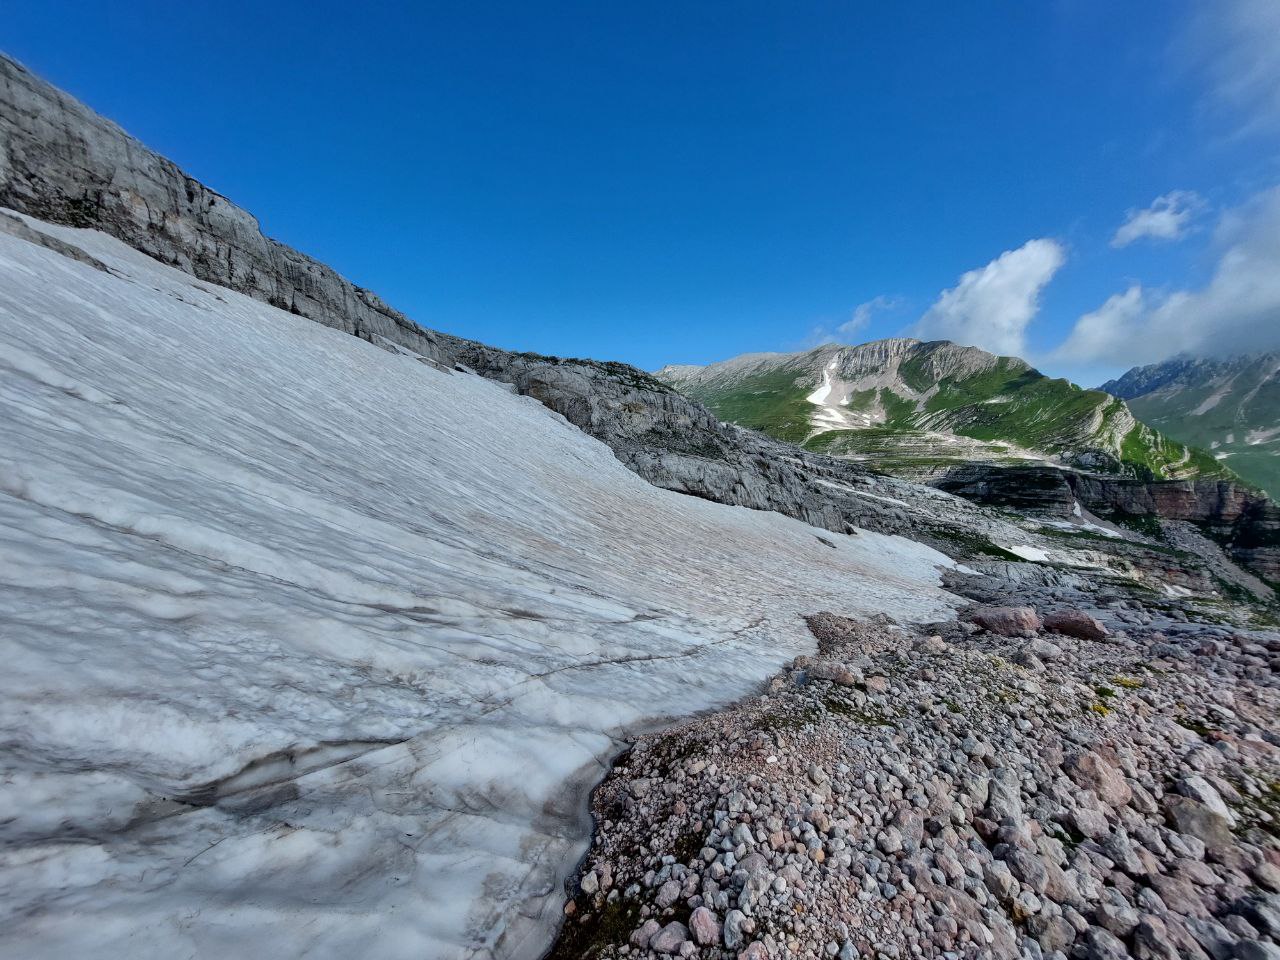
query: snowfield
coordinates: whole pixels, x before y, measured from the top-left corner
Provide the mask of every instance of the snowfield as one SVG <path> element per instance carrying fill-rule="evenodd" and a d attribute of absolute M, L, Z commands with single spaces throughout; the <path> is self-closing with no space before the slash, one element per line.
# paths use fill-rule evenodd
<path fill-rule="evenodd" d="M 623 468 L 609 450 L 535 402 L 470 374 L 445 372 L 169 269 L 100 234 L 24 221 L 82 250 L 107 270 L 0 231 L 0 955 L 19 957 L 536 957 L 548 944 L 561 910 L 563 877 L 586 847 L 585 796 L 627 729 L 735 699 L 812 642 L 798 615 L 820 610 L 937 619 L 956 601 L 939 587 L 940 554 L 905 540 L 870 534 L 838 538 L 778 515 L 731 508 L 655 489 Z"/>

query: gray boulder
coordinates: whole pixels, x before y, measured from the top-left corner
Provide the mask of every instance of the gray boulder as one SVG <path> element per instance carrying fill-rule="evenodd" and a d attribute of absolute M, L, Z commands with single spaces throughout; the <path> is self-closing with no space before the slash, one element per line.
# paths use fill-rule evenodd
<path fill-rule="evenodd" d="M 1018 637 L 1037 632 L 1041 626 L 1040 618 L 1031 607 L 983 607 L 968 613 L 968 619 L 989 632 L 1008 637 Z"/>
<path fill-rule="evenodd" d="M 1078 610 L 1065 610 L 1047 615 L 1043 620 L 1044 628 L 1051 632 L 1086 640 L 1103 640 L 1109 636 L 1109 631 L 1097 618 Z"/>

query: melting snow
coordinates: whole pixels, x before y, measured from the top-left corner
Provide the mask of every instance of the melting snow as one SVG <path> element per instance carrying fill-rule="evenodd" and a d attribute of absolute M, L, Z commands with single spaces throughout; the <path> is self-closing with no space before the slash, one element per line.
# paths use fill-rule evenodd
<path fill-rule="evenodd" d="M 582 797 L 626 727 L 738 698 L 792 655 L 812 648 L 798 615 L 823 609 L 933 620 L 954 601 L 938 585 L 943 556 L 915 543 L 865 532 L 827 548 L 799 521 L 661 492 L 625 470 L 607 449 L 538 404 L 469 374 L 448 374 L 166 268 L 97 233 L 35 225 L 85 249 L 112 269 L 108 274 L 21 240 L 0 235 L 0 679 L 0 953 L 10 956 L 536 957 L 559 917 L 562 873 L 586 847 Z"/>
<path fill-rule="evenodd" d="M 857 413 L 848 409 L 849 385 L 833 376 L 839 365 L 839 356 L 831 360 L 824 369 L 821 385 L 805 399 L 819 408 L 811 415 L 811 425 L 815 434 L 836 430 L 863 428 L 871 426 L 872 416 L 866 412 Z"/>
<path fill-rule="evenodd" d="M 1117 539 L 1124 539 L 1122 535 L 1114 529 L 1084 520 L 1078 521 L 1044 519 L 1039 522 L 1046 527 L 1073 532 L 1086 531 Z M 1073 509 L 1073 516 L 1081 517 L 1082 513 L 1077 502 Z"/>
<path fill-rule="evenodd" d="M 1011 553 L 1025 560 L 1036 562 L 1047 562 L 1049 558 L 1049 551 L 1026 544 L 1014 544 L 1005 548 Z"/>
<path fill-rule="evenodd" d="M 845 483 L 818 478 L 816 482 L 822 486 L 847 492 L 862 497 L 892 504 L 910 509 L 911 505 L 900 499 L 884 495 L 874 494 Z"/>
<path fill-rule="evenodd" d="M 825 408 L 834 389 L 833 372 L 839 362 L 833 359 L 824 369 L 822 382 L 815 391 L 806 397 L 806 401 Z"/>

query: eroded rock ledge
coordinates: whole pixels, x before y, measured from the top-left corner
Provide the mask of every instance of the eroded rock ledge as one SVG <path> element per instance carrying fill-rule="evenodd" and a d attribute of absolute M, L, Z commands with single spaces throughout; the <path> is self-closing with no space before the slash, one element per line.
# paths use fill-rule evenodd
<path fill-rule="evenodd" d="M 1210 535 L 1231 557 L 1273 583 L 1280 583 L 1280 506 L 1259 491 L 1239 481 L 1210 478 L 1156 480 L 1038 466 L 997 467 L 983 464 L 971 464 L 955 469 L 933 482 L 933 486 L 974 502 L 1011 508 L 1043 516 L 1070 517 L 1082 508 L 1120 522 L 1170 520 L 1192 522 Z"/>

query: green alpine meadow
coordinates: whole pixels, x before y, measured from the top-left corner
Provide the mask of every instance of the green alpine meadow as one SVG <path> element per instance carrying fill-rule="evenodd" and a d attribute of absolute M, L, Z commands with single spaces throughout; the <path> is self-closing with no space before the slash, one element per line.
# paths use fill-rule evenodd
<path fill-rule="evenodd" d="M 1082 388 L 1065 379 L 1049 378 L 1022 360 L 948 342 L 894 338 L 853 346 L 829 344 L 801 353 L 749 354 L 705 366 L 675 365 L 657 370 L 656 377 L 706 406 L 723 419 L 817 452 L 868 463 L 887 473 L 918 479 L 933 477 L 960 463 L 978 461 L 1000 464 L 1052 462 L 1149 479 L 1233 476 L 1228 466 L 1205 451 L 1177 440 L 1142 422 L 1124 400 L 1101 390 Z"/>

